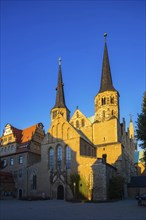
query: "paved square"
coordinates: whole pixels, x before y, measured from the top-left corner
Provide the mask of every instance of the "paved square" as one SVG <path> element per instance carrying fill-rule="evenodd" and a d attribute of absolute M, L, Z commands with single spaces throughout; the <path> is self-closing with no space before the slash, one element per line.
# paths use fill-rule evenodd
<path fill-rule="evenodd" d="M 126 200 L 108 203 L 72 203 L 59 200 L 37 201 L 30 201 L 8 200 L 0 200 L 0 220 L 146 220 L 146 206 L 141 207 L 137 205 L 137 200 Z"/>

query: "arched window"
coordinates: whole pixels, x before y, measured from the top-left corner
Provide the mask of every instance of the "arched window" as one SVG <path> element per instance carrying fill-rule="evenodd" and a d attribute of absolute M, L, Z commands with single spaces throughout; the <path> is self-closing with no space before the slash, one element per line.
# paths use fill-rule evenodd
<path fill-rule="evenodd" d="M 60 146 L 58 146 L 57 151 L 57 168 L 60 170 L 62 167 L 62 147 Z"/>
<path fill-rule="evenodd" d="M 104 98 L 106 97 L 102 98 L 102 105 L 105 105 L 106 103 L 106 98 Z"/>
<path fill-rule="evenodd" d="M 114 97 L 112 97 L 110 98 L 111 104 L 114 104 Z"/>
<path fill-rule="evenodd" d="M 49 166 L 50 170 L 53 170 L 54 168 L 54 149 L 52 148 L 50 148 L 49 155 Z"/>
<path fill-rule="evenodd" d="M 76 124 L 76 128 L 79 128 L 79 121 L 77 119 Z"/>
<path fill-rule="evenodd" d="M 71 150 L 69 146 L 67 146 L 66 149 L 66 168 L 69 169 L 71 168 Z"/>

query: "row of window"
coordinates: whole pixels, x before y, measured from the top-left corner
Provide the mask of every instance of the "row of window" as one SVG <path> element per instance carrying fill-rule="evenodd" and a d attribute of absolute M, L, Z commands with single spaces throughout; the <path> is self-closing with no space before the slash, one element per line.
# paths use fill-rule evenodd
<path fill-rule="evenodd" d="M 61 170 L 63 167 L 62 168 L 63 164 L 63 158 L 65 158 L 65 165 L 66 169 L 70 169 L 71 167 L 71 150 L 69 146 L 66 146 L 65 153 L 65 157 L 63 157 L 63 150 L 61 145 L 60 144 L 57 148 L 57 156 L 56 154 L 57 160 L 57 169 Z M 54 163 L 55 159 L 54 150 L 53 148 L 50 148 L 49 153 L 49 169 L 52 170 L 54 169 Z"/>
<path fill-rule="evenodd" d="M 11 145 L 7 147 L 0 147 L 0 152 L 6 152 L 14 149 L 14 145 Z"/>
<path fill-rule="evenodd" d="M 105 98 L 105 97 L 101 99 L 101 104 L 104 105 L 109 103 L 109 98 Z M 114 104 L 114 97 L 110 97 L 110 103 L 113 104 Z"/>
<path fill-rule="evenodd" d="M 85 125 L 85 120 L 83 119 L 80 120 L 82 121 L 76 120 L 75 123 L 73 122 L 70 123 L 77 128 L 84 127 Z"/>
<path fill-rule="evenodd" d="M 6 137 L 2 139 L 2 143 L 6 142 L 7 140 L 8 142 L 12 140 L 12 136 L 8 137 L 9 138 Z"/>
<path fill-rule="evenodd" d="M 23 156 L 19 156 L 18 161 L 19 164 L 23 164 L 24 160 Z M 15 165 L 14 164 L 14 158 L 11 157 L 9 160 L 10 167 L 11 166 Z M 6 167 L 6 166 L 8 162 L 5 158 L 2 162 L 2 167 Z"/>

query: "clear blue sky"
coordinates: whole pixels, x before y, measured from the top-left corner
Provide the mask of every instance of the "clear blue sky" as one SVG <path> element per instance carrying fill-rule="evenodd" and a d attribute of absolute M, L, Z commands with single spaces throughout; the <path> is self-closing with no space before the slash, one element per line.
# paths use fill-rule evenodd
<path fill-rule="evenodd" d="M 62 57 L 62 69 L 66 102 L 67 107 L 71 110 L 71 117 L 77 107 L 88 117 L 94 115 L 94 98 L 98 91 L 100 85 L 104 40 L 103 35 L 105 31 L 108 34 L 107 43 L 114 87 L 120 92 L 120 113 L 121 122 L 123 117 L 126 119 L 126 125 L 129 126 L 129 114 L 132 113 L 134 124 L 137 119 L 137 113 L 141 113 L 141 107 L 143 94 L 146 89 L 145 78 L 146 70 L 145 66 L 146 50 L 146 33 L 145 29 L 146 23 L 146 2 L 140 0 L 130 1 L 94 1 L 90 0 L 70 1 L 20 1 L 1 1 L 1 116 L 0 121 L 1 133 L 7 123 L 11 124 L 15 127 L 22 129 L 30 126 L 39 122 L 43 122 L 46 132 L 50 125 L 50 110 L 55 105 L 57 79 L 58 75 L 58 58 Z"/>

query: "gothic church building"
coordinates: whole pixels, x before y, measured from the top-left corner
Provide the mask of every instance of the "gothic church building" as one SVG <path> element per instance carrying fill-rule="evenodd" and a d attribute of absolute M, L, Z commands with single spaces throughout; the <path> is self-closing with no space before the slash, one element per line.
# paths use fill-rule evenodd
<path fill-rule="evenodd" d="M 130 177 L 135 173 L 134 160 L 135 143 L 134 138 L 134 128 L 131 120 L 127 131 L 124 118 L 121 124 L 120 119 L 119 93 L 113 85 L 109 59 L 107 45 L 105 37 L 102 69 L 100 87 L 94 99 L 94 115 L 88 118 L 77 108 L 71 118 L 70 115 L 70 111 L 66 104 L 63 83 L 61 62 L 59 59 L 57 90 L 55 104 L 51 110 L 51 124 L 49 130 L 45 135 L 41 144 L 41 159 L 28 168 L 27 175 L 27 191 L 24 187 L 22 194 L 25 196 L 41 196 L 48 197 L 51 199 L 71 199 L 76 198 L 79 194 L 86 198 L 96 200 L 104 200 L 108 199 L 108 192 L 109 182 L 112 177 L 119 175 L 124 177 L 125 184 L 124 196 L 127 196 L 126 188 L 127 184 L 130 180 Z M 30 178 L 34 172 L 35 174 L 36 187 L 32 189 L 30 182 Z"/>

